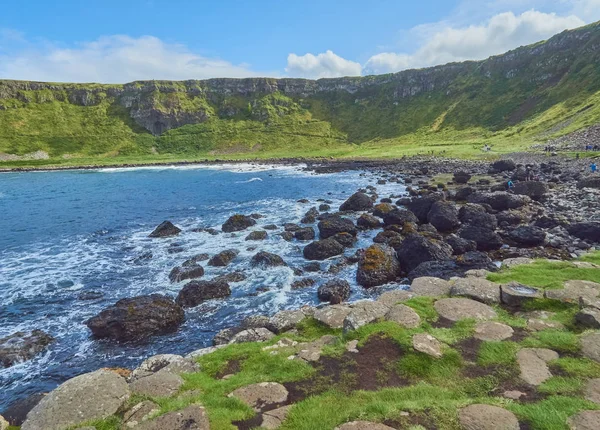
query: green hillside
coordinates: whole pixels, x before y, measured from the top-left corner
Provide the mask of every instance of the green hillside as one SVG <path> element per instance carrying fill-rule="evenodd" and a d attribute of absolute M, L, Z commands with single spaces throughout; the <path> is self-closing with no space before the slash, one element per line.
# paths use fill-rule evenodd
<path fill-rule="evenodd" d="M 0 161 L 0 166 L 144 160 L 300 156 L 394 156 L 434 151 L 454 155 L 474 155 L 480 145 L 491 144 L 498 153 L 516 150 L 596 124 L 600 122 L 600 22 L 578 29 L 564 32 L 548 40 L 481 61 L 458 63 L 385 75 L 321 80 L 252 78 L 248 79 L 215 79 L 203 81 L 148 81 L 119 85 L 46 83 L 0 80 Z"/>

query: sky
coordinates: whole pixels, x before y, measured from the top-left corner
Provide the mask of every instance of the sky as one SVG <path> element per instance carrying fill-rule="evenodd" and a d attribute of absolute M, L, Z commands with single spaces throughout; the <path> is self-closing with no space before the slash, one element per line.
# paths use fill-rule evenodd
<path fill-rule="evenodd" d="M 172 0 L 54 0 L 0 0 L 0 79 L 36 80 L 40 81 L 122 83 L 138 80 L 160 79 L 171 80 L 266 76 L 275 77 L 324 78 L 388 73 L 464 60 L 478 60 L 548 38 L 559 32 L 600 20 L 600 0 L 424 0 L 418 1 L 362 0 L 246 0 L 194 1 Z"/>

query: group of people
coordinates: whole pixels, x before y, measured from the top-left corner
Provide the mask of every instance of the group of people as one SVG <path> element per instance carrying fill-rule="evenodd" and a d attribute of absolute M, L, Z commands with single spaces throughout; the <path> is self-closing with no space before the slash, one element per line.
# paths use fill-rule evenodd
<path fill-rule="evenodd" d="M 533 165 L 529 164 L 525 166 L 525 181 L 531 181 L 539 179 L 534 173 Z M 590 166 L 591 173 L 595 174 L 598 170 L 597 164 L 593 160 Z M 512 180 L 508 180 L 506 184 L 506 190 L 511 192 L 514 187 L 514 184 Z"/>
<path fill-rule="evenodd" d="M 587 144 L 585 147 L 585 151 L 600 151 L 600 146 L 596 144 L 597 145 Z"/>

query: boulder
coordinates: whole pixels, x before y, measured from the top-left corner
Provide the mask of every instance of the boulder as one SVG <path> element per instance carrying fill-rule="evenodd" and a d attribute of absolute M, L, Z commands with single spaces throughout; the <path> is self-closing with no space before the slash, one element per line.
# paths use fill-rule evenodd
<path fill-rule="evenodd" d="M 580 340 L 581 346 L 581 351 L 584 356 L 590 359 L 600 363 L 600 332 L 592 332 L 583 335 Z"/>
<path fill-rule="evenodd" d="M 447 245 L 443 247 L 435 242 L 417 234 L 409 234 L 396 250 L 402 269 L 409 272 L 417 267 L 421 263 L 429 261 L 440 261 L 448 259 L 451 256 L 452 252 Z"/>
<path fill-rule="evenodd" d="M 453 251 L 453 255 L 461 255 L 471 251 L 475 251 L 477 248 L 477 244 L 475 241 L 464 239 L 454 234 L 448 236 L 445 240 L 447 244 L 451 246 Z"/>
<path fill-rule="evenodd" d="M 21 428 L 23 430 L 63 430 L 83 422 L 104 419 L 114 414 L 126 403 L 130 396 L 130 390 L 124 378 L 111 371 L 99 370 L 94 372 L 81 375 L 67 381 L 44 397 L 29 413 Z"/>
<path fill-rule="evenodd" d="M 500 172 L 511 171 L 515 170 L 517 167 L 516 163 L 511 159 L 504 159 L 496 161 L 495 162 L 491 164 L 491 169 L 496 172 Z"/>
<path fill-rule="evenodd" d="M 253 268 L 259 267 L 264 269 L 267 268 L 272 267 L 287 266 L 284 260 L 279 256 L 275 254 L 263 251 L 261 251 L 252 257 L 250 264 Z"/>
<path fill-rule="evenodd" d="M 523 223 L 528 221 L 529 217 L 523 213 L 519 211 L 515 210 L 507 210 L 509 211 L 504 211 L 497 214 L 496 217 L 498 224 L 504 227 L 516 225 Z"/>
<path fill-rule="evenodd" d="M 462 430 L 519 430 L 520 426 L 516 416 L 511 412 L 505 409 L 495 406 L 484 404 L 472 404 L 459 410 L 459 420 Z"/>
<path fill-rule="evenodd" d="M 472 176 L 468 173 L 464 171 L 458 171 L 453 174 L 453 181 L 457 184 L 464 184 L 468 183 Z"/>
<path fill-rule="evenodd" d="M 252 408 L 257 412 L 264 408 L 268 408 L 272 409 L 272 406 L 278 405 L 286 402 L 289 394 L 286 388 L 281 384 L 273 382 L 261 382 L 263 383 L 254 384 L 239 388 L 228 395 L 228 397 L 235 397 Z"/>
<path fill-rule="evenodd" d="M 154 231 L 148 236 L 152 238 L 157 238 L 170 237 L 178 235 L 182 231 L 174 225 L 169 221 L 165 221 L 156 227 Z"/>
<path fill-rule="evenodd" d="M 265 328 L 256 328 L 254 329 L 249 329 L 240 331 L 232 336 L 228 343 L 235 344 L 239 343 L 256 342 L 265 342 L 275 337 L 275 334 L 269 330 Z"/>
<path fill-rule="evenodd" d="M 491 230 L 495 230 L 498 226 L 496 217 L 488 213 L 481 205 L 469 203 L 460 208 L 458 215 L 460 222 L 473 226 L 475 226 Z"/>
<path fill-rule="evenodd" d="M 513 328 L 507 325 L 501 323 L 495 322 L 485 321 L 483 322 L 478 322 L 475 327 L 475 331 L 474 338 L 479 340 L 486 341 L 501 341 L 509 338 L 513 336 L 514 332 Z"/>
<path fill-rule="evenodd" d="M 201 369 L 193 360 L 174 354 L 160 354 L 151 357 L 145 360 L 133 371 L 129 377 L 129 380 L 132 381 L 146 377 L 163 370 L 169 371 L 174 374 L 191 373 L 197 372 Z"/>
<path fill-rule="evenodd" d="M 322 240 L 313 242 L 305 247 L 303 251 L 304 257 L 309 260 L 317 260 L 321 261 L 335 256 L 343 254 L 344 250 L 344 246 L 339 243 L 339 242 L 332 238 Z"/>
<path fill-rule="evenodd" d="M 600 411 L 596 410 L 585 410 L 579 412 L 568 418 L 567 422 L 571 430 L 597 430 L 600 426 Z"/>
<path fill-rule="evenodd" d="M 580 325 L 587 328 L 596 329 L 600 329 L 600 310 L 595 308 L 584 308 L 577 313 L 575 317 L 576 322 Z"/>
<path fill-rule="evenodd" d="M 296 327 L 301 321 L 305 319 L 306 315 L 302 311 L 298 310 L 285 310 L 277 313 L 272 317 L 270 319 L 268 323 L 267 328 L 271 331 L 277 334 L 285 332 L 290 330 Z"/>
<path fill-rule="evenodd" d="M 600 177 L 588 177 L 582 179 L 577 182 L 577 187 L 578 189 L 589 188 L 600 189 Z"/>
<path fill-rule="evenodd" d="M 319 300 L 329 302 L 334 304 L 343 302 L 347 300 L 350 296 L 351 291 L 349 283 L 347 281 L 339 279 L 334 279 L 324 284 L 319 287 L 317 292 Z"/>
<path fill-rule="evenodd" d="M 354 304 L 350 312 L 344 320 L 343 325 L 344 332 L 354 331 L 365 325 L 373 322 L 384 317 L 390 309 L 379 301 L 369 301 L 365 300 Z"/>
<path fill-rule="evenodd" d="M 229 284 L 223 281 L 217 281 L 211 280 L 209 281 L 192 281 L 185 285 L 179 293 L 176 299 L 177 304 L 184 308 L 194 307 L 206 301 L 219 298 L 223 298 L 231 295 Z"/>
<path fill-rule="evenodd" d="M 490 229 L 472 225 L 463 225 L 457 232 L 458 236 L 466 240 L 476 242 L 478 251 L 489 251 L 498 249 L 502 247 L 503 243 L 501 238 L 495 231 Z"/>
<path fill-rule="evenodd" d="M 262 415 L 262 419 L 261 428 L 272 429 L 278 429 L 282 425 L 286 418 L 289 412 L 293 405 L 288 405 L 273 410 L 265 411 Z"/>
<path fill-rule="evenodd" d="M 361 192 L 357 192 L 345 201 L 340 207 L 340 211 L 365 211 L 371 209 L 373 206 L 373 201 L 370 196 L 366 194 Z"/>
<path fill-rule="evenodd" d="M 245 240 L 248 241 L 261 241 L 267 239 L 267 235 L 268 236 L 266 231 L 259 230 L 257 231 L 253 231 L 246 236 Z"/>
<path fill-rule="evenodd" d="M 209 430 L 210 426 L 208 416 L 204 408 L 197 404 L 193 404 L 181 410 L 167 413 L 154 419 L 143 422 L 134 428 L 138 430 Z"/>
<path fill-rule="evenodd" d="M 541 228 L 533 226 L 521 226 L 510 230 L 508 237 L 513 241 L 520 245 L 528 247 L 533 247 L 543 245 L 546 239 L 546 234 Z"/>
<path fill-rule="evenodd" d="M 301 228 L 294 232 L 294 238 L 295 238 L 300 241 L 304 241 L 313 240 L 315 237 L 315 232 L 313 228 L 311 227 L 307 227 L 305 228 Z"/>
<path fill-rule="evenodd" d="M 389 213 L 397 209 L 393 204 L 389 203 L 382 203 L 375 205 L 373 208 L 373 215 L 377 217 L 383 218 Z"/>
<path fill-rule="evenodd" d="M 519 208 L 527 204 L 530 199 L 525 196 L 516 195 L 508 192 L 495 192 L 491 193 L 483 192 L 477 192 L 470 195 L 467 200 L 471 203 L 486 204 L 490 205 L 494 209 L 500 211 Z"/>
<path fill-rule="evenodd" d="M 401 304 L 394 304 L 388 311 L 385 315 L 385 319 L 388 321 L 392 321 L 405 328 L 415 328 L 419 326 L 421 322 L 420 316 L 416 312 L 416 311 L 408 306 Z"/>
<path fill-rule="evenodd" d="M 369 229 L 376 229 L 380 227 L 381 227 L 381 221 L 376 217 L 372 215 L 368 214 L 363 214 L 358 218 L 357 222 L 357 226 L 361 228 L 366 230 Z"/>
<path fill-rule="evenodd" d="M 523 348 L 517 354 L 517 363 L 520 369 L 520 378 L 527 383 L 531 385 L 538 386 L 551 377 L 552 375 L 547 365 L 548 362 L 559 358 L 559 354 L 554 351 L 548 349 L 538 348 Z"/>
<path fill-rule="evenodd" d="M 338 233 L 331 237 L 331 238 L 335 240 L 343 246 L 346 247 L 352 247 L 356 241 L 356 237 L 352 235 L 349 233 Z"/>
<path fill-rule="evenodd" d="M 515 194 L 528 196 L 533 200 L 539 201 L 549 192 L 549 188 L 547 184 L 543 182 L 537 181 L 525 181 L 523 182 L 519 182 L 514 186 L 513 191 Z"/>
<path fill-rule="evenodd" d="M 124 413 L 123 420 L 123 430 L 135 427 L 144 422 L 150 419 L 152 416 L 160 411 L 160 406 L 153 402 L 148 400 L 146 400 L 137 404 L 130 409 Z"/>
<path fill-rule="evenodd" d="M 356 237 L 357 231 L 356 227 L 353 222 L 353 221 L 347 218 L 344 218 L 338 215 L 332 215 L 320 221 L 317 226 L 318 226 L 320 237 L 323 240 L 331 237 L 339 233 L 349 233 Z"/>
<path fill-rule="evenodd" d="M 465 186 L 465 187 L 460 188 L 455 192 L 454 196 L 454 200 L 459 201 L 466 201 L 469 195 L 470 195 L 476 191 L 477 190 L 473 187 L 469 186 Z"/>
<path fill-rule="evenodd" d="M 434 304 L 435 309 L 441 317 L 452 322 L 455 322 L 464 319 L 488 320 L 498 317 L 494 309 L 487 305 L 470 299 L 457 298 L 438 299 Z"/>
<path fill-rule="evenodd" d="M 109 307 L 96 316 L 84 322 L 90 329 L 96 338 L 110 338 L 120 341 L 127 341 L 144 339 L 153 335 L 175 330 L 185 320 L 184 310 L 169 297 L 155 294 L 124 299 Z"/>
<path fill-rule="evenodd" d="M 567 227 L 567 231 L 573 236 L 583 240 L 588 240 L 593 242 L 600 243 L 600 222 L 595 221 L 593 222 L 584 222 L 572 224 Z"/>
<path fill-rule="evenodd" d="M 156 397 L 170 397 L 178 392 L 185 382 L 180 376 L 165 369 L 162 369 L 157 372 L 135 380 L 130 383 L 130 387 L 132 394 L 143 396 Z"/>
<path fill-rule="evenodd" d="M 233 272 L 224 274 L 216 277 L 212 279 L 213 282 L 217 282 L 236 283 L 244 281 L 246 279 L 246 275 L 243 272 L 239 271 L 235 271 Z"/>
<path fill-rule="evenodd" d="M 451 284 L 447 281 L 443 279 L 432 277 L 421 277 L 413 280 L 411 284 L 410 291 L 416 295 L 421 296 L 436 297 L 449 295 L 451 288 Z"/>
<path fill-rule="evenodd" d="M 313 207 L 305 213 L 304 217 L 301 219 L 301 223 L 304 224 L 310 224 L 314 223 L 319 215 L 319 211 L 314 207 Z"/>
<path fill-rule="evenodd" d="M 458 215 L 458 211 L 453 203 L 446 201 L 437 201 L 432 206 L 428 214 L 428 222 L 441 232 L 449 232 L 454 230 L 459 227 L 460 223 Z"/>
<path fill-rule="evenodd" d="M 54 341 L 53 337 L 41 330 L 35 330 L 28 332 L 17 332 L 0 339 L 0 366 L 7 368 L 17 363 L 29 360 L 44 351 Z"/>
<path fill-rule="evenodd" d="M 588 381 L 585 385 L 584 390 L 584 395 L 587 400 L 595 403 L 600 404 L 600 378 L 595 378 L 597 379 L 592 379 Z"/>
<path fill-rule="evenodd" d="M 335 305 L 327 306 L 317 309 L 314 314 L 314 318 L 329 327 L 333 329 L 339 329 L 343 327 L 343 324 L 346 317 L 351 311 L 351 308 L 345 305 Z"/>
<path fill-rule="evenodd" d="M 382 285 L 395 280 L 400 272 L 400 263 L 396 257 L 395 252 L 392 248 L 386 245 L 375 244 L 366 249 L 359 259 L 357 273 L 357 281 L 359 285 L 368 288 Z"/>
<path fill-rule="evenodd" d="M 253 226 L 256 225 L 256 220 L 250 216 L 247 216 L 239 214 L 235 214 L 228 219 L 222 226 L 222 231 L 227 233 L 241 231 Z"/>
<path fill-rule="evenodd" d="M 550 299 L 557 300 L 567 303 L 572 303 L 576 304 L 581 302 L 582 298 L 589 302 L 592 302 L 598 299 L 600 295 L 600 284 L 595 282 L 578 280 L 570 280 L 565 282 L 563 289 L 549 290 L 545 291 L 545 297 Z"/>
<path fill-rule="evenodd" d="M 443 354 L 442 351 L 442 344 L 436 339 L 432 336 L 426 333 L 414 334 L 412 340 L 413 348 L 417 351 L 426 354 L 435 358 L 441 358 Z"/>
<path fill-rule="evenodd" d="M 460 296 L 469 298 L 487 304 L 496 304 L 500 303 L 500 286 L 483 278 L 460 278 L 455 281 L 451 288 L 450 293 L 451 296 Z"/>
<path fill-rule="evenodd" d="M 415 215 L 411 212 L 405 209 L 395 209 L 383 215 L 384 224 L 385 226 L 396 225 L 402 226 L 406 223 L 415 223 L 418 221 Z"/>
<path fill-rule="evenodd" d="M 531 300 L 543 298 L 543 292 L 535 288 L 523 285 L 516 282 L 512 282 L 501 286 L 501 302 L 506 305 L 512 307 L 519 308 Z"/>
<path fill-rule="evenodd" d="M 431 209 L 432 205 L 437 201 L 446 199 L 442 193 L 433 193 L 420 198 L 413 198 L 408 202 L 406 202 L 404 206 L 416 216 L 420 223 L 427 223 L 428 214 Z"/>
<path fill-rule="evenodd" d="M 210 259 L 208 263 L 209 266 L 218 267 L 224 267 L 229 265 L 236 257 L 240 252 L 234 249 L 230 249 L 221 252 L 217 254 Z"/>
<path fill-rule="evenodd" d="M 170 281 L 174 283 L 183 281 L 184 280 L 194 279 L 202 277 L 204 274 L 204 269 L 201 265 L 191 266 L 191 265 L 186 267 L 182 266 L 173 268 L 169 275 Z"/>
<path fill-rule="evenodd" d="M 382 294 L 377 300 L 389 308 L 391 308 L 395 305 L 399 303 L 404 302 L 416 296 L 413 293 L 405 290 L 395 290 L 391 291 L 388 291 Z"/>
<path fill-rule="evenodd" d="M 420 277 L 434 277 L 448 280 L 454 277 L 462 277 L 467 275 L 467 273 L 483 273 L 479 271 L 492 272 L 498 270 L 486 253 L 476 252 L 468 252 L 463 255 L 451 259 L 440 261 L 430 261 L 422 263 L 408 274 L 409 279 L 413 280 Z"/>

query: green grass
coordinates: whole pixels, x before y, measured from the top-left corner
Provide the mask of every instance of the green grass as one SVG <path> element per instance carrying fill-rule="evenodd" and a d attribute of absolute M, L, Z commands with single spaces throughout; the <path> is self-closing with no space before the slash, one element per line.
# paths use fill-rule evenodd
<path fill-rule="evenodd" d="M 533 430 L 555 430 L 568 429 L 566 422 L 567 418 L 582 410 L 595 410 L 600 409 L 600 405 L 576 397 L 556 396 L 552 396 L 545 400 L 536 403 L 526 404 L 521 404 L 513 403 L 508 405 L 508 409 L 512 410 L 517 416 L 530 423 Z"/>
<path fill-rule="evenodd" d="M 572 395 L 576 394 L 580 392 L 583 386 L 583 382 L 579 379 L 572 377 L 557 377 L 555 376 L 545 381 L 538 387 L 538 391 L 542 393 L 554 395 Z"/>
<path fill-rule="evenodd" d="M 568 352 L 572 353 L 578 351 L 580 346 L 579 343 L 579 337 L 575 334 L 569 331 L 553 330 L 548 330 L 538 331 L 522 341 L 522 346 L 532 348 L 546 348 L 554 350 L 558 352 Z"/>
<path fill-rule="evenodd" d="M 478 356 L 477 363 L 482 366 L 497 365 L 511 365 L 515 363 L 516 359 L 516 354 L 520 348 L 520 345 L 514 342 L 508 341 L 503 341 L 495 342 L 488 341 L 483 342 L 478 352 Z"/>
<path fill-rule="evenodd" d="M 583 358 L 563 357 L 551 362 L 551 364 L 556 365 L 570 376 L 578 378 L 596 378 L 600 377 L 600 364 L 587 358 Z"/>

